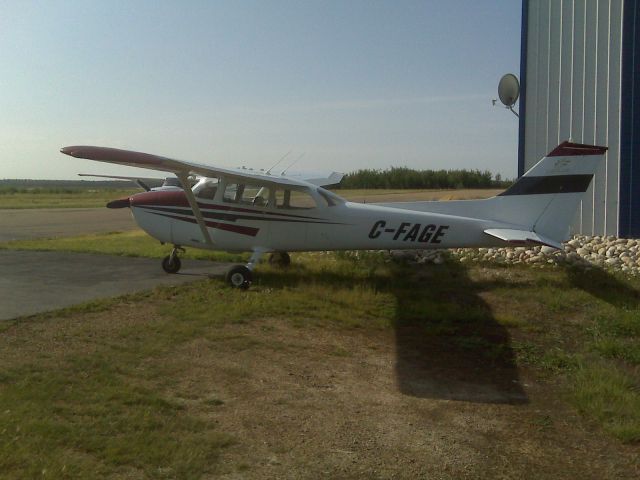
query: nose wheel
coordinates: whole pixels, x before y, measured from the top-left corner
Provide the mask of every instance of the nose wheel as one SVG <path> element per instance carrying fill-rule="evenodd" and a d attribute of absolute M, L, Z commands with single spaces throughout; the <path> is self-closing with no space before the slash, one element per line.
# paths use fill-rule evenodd
<path fill-rule="evenodd" d="M 163 258 L 162 262 L 162 266 L 163 270 L 167 273 L 174 274 L 180 270 L 181 266 L 181 262 L 178 256 L 178 252 L 183 252 L 184 254 L 185 249 L 175 245 L 173 249 L 169 255 Z"/>

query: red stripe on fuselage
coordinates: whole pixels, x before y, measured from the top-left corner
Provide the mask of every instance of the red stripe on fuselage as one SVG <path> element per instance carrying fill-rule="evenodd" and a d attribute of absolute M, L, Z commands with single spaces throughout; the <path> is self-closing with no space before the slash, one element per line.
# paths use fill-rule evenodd
<path fill-rule="evenodd" d="M 205 224 L 209 227 L 217 229 L 250 236 L 255 237 L 260 230 L 257 228 L 235 225 L 226 224 L 217 222 L 205 221 Z M 148 212 L 150 213 L 161 216 L 180 221 L 183 221 L 195 224 L 198 221 L 194 218 L 156 212 Z"/>

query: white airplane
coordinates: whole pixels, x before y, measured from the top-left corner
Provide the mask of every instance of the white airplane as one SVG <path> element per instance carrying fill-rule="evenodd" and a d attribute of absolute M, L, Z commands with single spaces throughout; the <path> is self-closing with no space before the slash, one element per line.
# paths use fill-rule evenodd
<path fill-rule="evenodd" d="M 608 147 L 563 142 L 558 146 L 504 192 L 494 197 L 480 200 L 407 202 L 372 204 L 352 203 L 322 187 L 338 183 L 343 176 L 335 172 L 327 177 L 298 178 L 247 169 L 228 169 L 197 164 L 144 153 L 94 146 L 71 146 L 62 148 L 60 152 L 74 157 L 175 173 L 183 188 L 143 192 L 109 203 L 110 208 L 129 207 L 138 225 L 150 235 L 163 243 L 174 244 L 173 250 L 161 263 L 167 273 L 177 273 L 181 265 L 178 255 L 184 246 L 215 250 L 253 253 L 248 263 L 232 267 L 225 277 L 233 287 L 248 288 L 252 281 L 252 271 L 265 253 L 271 253 L 270 262 L 287 265 L 290 251 L 413 249 L 546 245 L 561 249 L 581 199 Z M 193 174 L 201 178 L 191 189 L 189 179 Z"/>

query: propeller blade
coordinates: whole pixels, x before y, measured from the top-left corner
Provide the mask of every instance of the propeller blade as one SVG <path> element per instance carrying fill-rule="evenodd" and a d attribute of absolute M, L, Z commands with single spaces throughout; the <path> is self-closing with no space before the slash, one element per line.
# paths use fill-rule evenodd
<path fill-rule="evenodd" d="M 129 197 L 125 197 L 127 198 L 123 198 L 111 201 L 107 203 L 106 207 L 111 209 L 124 208 L 130 207 L 130 201 Z"/>

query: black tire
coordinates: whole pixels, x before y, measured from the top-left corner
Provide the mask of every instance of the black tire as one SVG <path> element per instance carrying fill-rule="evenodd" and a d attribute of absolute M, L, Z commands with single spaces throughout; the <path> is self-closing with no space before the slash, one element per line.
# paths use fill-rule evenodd
<path fill-rule="evenodd" d="M 269 257 L 269 264 L 272 265 L 282 267 L 287 267 L 290 265 L 291 261 L 289 254 L 286 252 L 274 252 Z"/>
<path fill-rule="evenodd" d="M 173 261 L 171 261 L 171 256 L 169 255 L 162 260 L 162 267 L 165 272 L 172 274 L 177 273 L 181 267 L 181 263 L 180 259 L 176 256 L 173 257 Z"/>
<path fill-rule="evenodd" d="M 234 288 L 239 288 L 245 290 L 249 288 L 252 282 L 252 273 L 246 266 L 238 265 L 233 267 L 227 272 L 226 277 L 226 281 Z"/>

